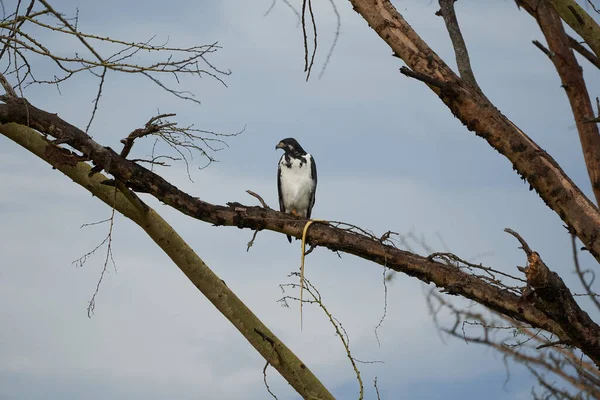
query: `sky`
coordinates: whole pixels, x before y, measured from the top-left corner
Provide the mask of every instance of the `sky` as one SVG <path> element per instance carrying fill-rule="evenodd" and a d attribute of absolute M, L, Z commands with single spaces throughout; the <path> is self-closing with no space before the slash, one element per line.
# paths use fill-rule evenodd
<path fill-rule="evenodd" d="M 341 18 L 340 38 L 322 77 L 318 78 L 337 26 L 330 2 L 314 3 L 320 39 L 313 76 L 307 83 L 303 71 L 302 31 L 293 12 L 280 0 L 266 17 L 271 2 L 201 1 L 144 2 L 56 0 L 53 8 L 72 15 L 79 9 L 78 29 L 103 36 L 142 41 L 156 35 L 156 41 L 183 47 L 217 42 L 223 48 L 209 58 L 212 64 L 232 74 L 223 77 L 227 87 L 210 78 L 164 81 L 195 94 L 201 105 L 177 99 L 140 76 L 109 74 L 90 134 L 101 144 L 119 149 L 121 139 L 159 112 L 175 112 L 179 123 L 217 132 L 245 132 L 227 140 L 228 146 L 214 155 L 219 161 L 200 171 L 205 162 L 200 156 L 191 161 L 191 181 L 181 164 L 157 171 L 181 189 L 213 204 L 256 203 L 244 190 L 259 192 L 272 207 L 277 206 L 276 171 L 279 154 L 274 148 L 280 139 L 294 136 L 317 161 L 319 178 L 313 218 L 350 222 L 382 235 L 387 230 L 422 235 L 435 250 L 449 249 L 464 258 L 512 272 L 526 261 L 513 238 L 502 232 L 506 226 L 518 231 L 577 292 L 581 290 L 573 273 L 569 238 L 560 220 L 512 170 L 510 162 L 464 128 L 426 86 L 397 72 L 402 63 L 346 2 L 336 1 Z M 102 270 L 105 247 L 80 268 L 71 263 L 98 245 L 107 234 L 108 225 L 80 226 L 108 218 L 111 210 L 43 162 L 5 138 L 0 136 L 0 256 L 0 399 L 159 399 L 172 398 L 269 399 L 262 379 L 263 360 L 138 227 L 121 216 L 115 220 L 113 248 L 116 268 L 110 267 L 101 285 L 92 318 L 86 310 Z M 437 334 L 423 297 L 424 283 L 399 273 L 388 285 L 387 314 L 376 340 L 374 329 L 383 314 L 384 296 L 381 267 L 352 256 L 317 248 L 306 260 L 306 276 L 319 288 L 328 307 L 346 327 L 356 359 L 382 362 L 359 364 L 368 400 L 377 398 L 372 383 L 377 376 L 381 398 L 528 399 L 534 380 L 517 365 L 511 365 L 509 382 L 501 357 L 490 350 Z M 561 164 L 562 168 L 588 196 L 591 192 L 572 115 L 554 67 L 530 42 L 544 39 L 532 18 L 509 1 L 461 0 L 456 8 L 477 80 L 492 102 Z M 304 306 L 304 328 L 301 332 L 297 303 L 286 309 L 276 302 L 283 296 L 280 287 L 299 266 L 300 242 L 288 243 L 283 235 L 261 231 L 249 252 L 245 248 L 253 232 L 229 227 L 215 227 L 187 217 L 148 196 L 143 196 L 182 236 L 206 263 L 311 369 L 338 399 L 358 398 L 358 386 L 339 339 L 319 309 Z M 82 128 L 88 123 L 98 80 L 84 73 L 56 87 L 32 85 L 23 93 L 32 103 Z M 445 61 L 455 68 L 453 51 L 442 20 L 434 15 L 438 2 L 407 0 L 392 2 L 415 29 Z M 76 42 L 31 28 L 48 46 L 63 55 L 82 51 Z M 268 370 L 269 385 L 281 400 L 298 396 L 273 369 Z M 600 94 L 598 72 L 581 60 L 590 93 Z M 152 141 L 136 143 L 132 156 L 143 157 L 151 153 Z M 41 76 L 54 73 L 50 64 L 39 59 L 35 65 Z M 595 263 L 582 255 L 584 267 Z"/>

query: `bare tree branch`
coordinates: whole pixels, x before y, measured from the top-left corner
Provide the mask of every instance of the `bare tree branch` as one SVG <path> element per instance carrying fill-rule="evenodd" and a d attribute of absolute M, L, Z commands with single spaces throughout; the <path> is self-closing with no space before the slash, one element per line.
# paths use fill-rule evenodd
<path fill-rule="evenodd" d="M 90 174 L 90 166 L 85 163 L 78 163 L 74 165 L 65 164 L 62 158 L 48 155 L 55 154 L 47 149 L 55 147 L 33 130 L 16 124 L 2 124 L 0 128 L 0 132 L 47 162 L 93 194 L 99 199 L 110 206 L 140 226 L 171 259 L 191 281 L 207 298 L 236 328 L 248 341 L 289 383 L 304 399 L 315 398 L 329 400 L 335 399 L 303 362 L 294 355 L 246 306 L 185 242 L 166 221 L 161 218 L 154 210 L 147 206 L 142 211 L 132 203 L 120 190 L 116 192 L 114 188 L 103 184 L 107 177 L 100 174 Z M 68 151 L 60 148 L 63 153 Z"/>
<path fill-rule="evenodd" d="M 571 48 L 572 44 L 564 29 L 561 19 L 554 9 L 546 1 L 526 0 L 521 0 L 519 4 L 536 19 L 548 43 L 550 59 L 554 65 L 560 77 L 562 85 L 568 98 L 575 121 L 590 181 L 596 200 L 596 204 L 600 204 L 600 132 L 597 125 L 586 123 L 590 115 L 594 115 L 592 104 L 584 79 L 582 71 Z"/>
<path fill-rule="evenodd" d="M 516 237 L 522 245 L 522 249 L 526 253 L 528 264 L 525 270 L 528 284 L 534 291 L 533 295 L 529 297 L 554 320 L 564 327 L 569 325 L 575 328 L 572 332 L 570 340 L 560 339 L 564 342 L 574 343 L 579 342 L 586 342 L 586 346 L 600 350 L 600 328 L 576 302 L 562 279 L 548 268 L 537 252 L 532 251 L 523 238 L 511 229 L 505 229 L 506 232 Z M 592 360 L 597 356 L 591 356 Z M 597 360 L 596 365 L 600 366 Z"/>
<path fill-rule="evenodd" d="M 458 0 L 439 0 L 440 10 L 435 14 L 442 16 L 451 39 L 454 49 L 460 77 L 481 92 L 474 75 L 471 65 L 467 48 L 459 26 L 454 7 L 454 3 Z"/>
<path fill-rule="evenodd" d="M 544 0 L 540 2 L 540 5 L 545 3 L 547 1 L 551 4 L 565 22 L 576 32 L 582 37 L 596 55 L 596 56 L 600 57 L 600 27 L 590 15 L 574 0 Z M 517 0 L 518 5 L 522 3 L 522 0 Z"/>
<path fill-rule="evenodd" d="M 599 69 L 600 69 L 600 59 L 592 52 L 585 47 L 578 41 L 570 36 L 568 36 L 570 46 L 582 56 Z"/>
<path fill-rule="evenodd" d="M 592 290 L 592 285 L 594 281 L 595 275 L 594 271 L 588 270 L 583 271 L 581 268 L 578 255 L 578 251 L 576 243 L 576 239 L 575 235 L 571 234 L 572 250 L 575 270 L 586 293 L 596 307 L 600 310 L 600 302 L 597 298 L 597 294 Z M 586 278 L 586 274 L 589 274 L 593 277 L 589 283 Z"/>
<path fill-rule="evenodd" d="M 553 158 L 548 154 L 502 113 L 483 95 L 464 83 L 419 36 L 396 9 L 389 0 L 350 0 L 350 2 L 376 32 L 391 48 L 394 54 L 403 59 L 416 76 L 427 77 L 432 82 L 439 82 L 438 86 L 430 83 L 431 88 L 466 127 L 485 140 L 495 149 L 509 159 L 520 176 L 528 181 L 531 188 L 536 190 L 546 204 L 560 216 L 567 226 L 571 227 L 593 256 L 600 261 L 600 230 L 600 213 L 597 208 L 572 181 Z"/>

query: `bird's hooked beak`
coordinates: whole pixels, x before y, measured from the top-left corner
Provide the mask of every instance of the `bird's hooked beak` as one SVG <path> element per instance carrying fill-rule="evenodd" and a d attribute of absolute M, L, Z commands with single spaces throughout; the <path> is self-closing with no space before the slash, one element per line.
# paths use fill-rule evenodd
<path fill-rule="evenodd" d="M 279 142 L 276 146 L 275 149 L 278 150 L 276 149 L 281 149 L 285 148 L 285 144 L 283 142 Z"/>

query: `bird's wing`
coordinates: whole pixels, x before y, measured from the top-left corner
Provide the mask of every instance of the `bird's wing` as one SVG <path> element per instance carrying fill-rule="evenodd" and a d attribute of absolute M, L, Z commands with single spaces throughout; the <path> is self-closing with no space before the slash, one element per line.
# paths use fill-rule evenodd
<path fill-rule="evenodd" d="M 281 183 L 281 160 L 283 159 L 283 155 L 278 165 L 277 178 L 278 194 L 280 209 L 281 212 L 285 212 L 285 210 L 283 198 Z"/>
<path fill-rule="evenodd" d="M 309 204 L 307 212 L 307 219 L 311 219 L 310 218 L 315 201 L 317 182 L 317 174 L 316 163 L 315 159 L 314 159 L 311 154 L 311 179 L 313 180 L 314 184 L 312 191 L 311 191 Z"/>

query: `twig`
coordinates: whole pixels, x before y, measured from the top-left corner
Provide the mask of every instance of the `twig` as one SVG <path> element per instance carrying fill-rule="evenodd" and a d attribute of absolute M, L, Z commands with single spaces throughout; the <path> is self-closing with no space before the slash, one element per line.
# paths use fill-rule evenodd
<path fill-rule="evenodd" d="M 404 75 L 418 80 L 430 85 L 441 89 L 445 89 L 449 87 L 449 83 L 441 81 L 437 79 L 423 74 L 412 70 L 405 66 L 400 67 L 400 72 Z"/>
<path fill-rule="evenodd" d="M 541 349 L 545 348 L 550 347 L 561 345 L 569 345 L 572 343 L 568 340 L 560 340 L 556 341 L 543 344 L 537 346 L 536 349 Z"/>
<path fill-rule="evenodd" d="M 270 364 L 269 361 L 267 361 L 263 369 L 263 380 L 265 385 L 268 392 L 274 399 L 278 399 L 278 398 L 271 390 L 267 382 L 267 372 L 266 374 L 267 369 Z M 272 350 L 275 351 L 275 349 Z"/>
<path fill-rule="evenodd" d="M 592 8 L 595 12 L 600 14 L 600 10 L 593 4 L 592 0 L 587 0 L 587 2 Z"/>
<path fill-rule="evenodd" d="M 256 237 L 259 231 L 258 229 L 255 229 L 252 238 L 247 244 L 247 251 L 248 253 L 250 249 L 254 243 Z"/>
<path fill-rule="evenodd" d="M 112 237 L 115 218 L 115 206 L 113 205 L 110 221 L 110 225 L 108 235 L 106 239 L 107 245 L 106 255 L 102 271 L 99 278 L 94 292 L 89 302 L 87 310 L 88 318 L 91 318 L 95 310 L 95 300 L 98 293 L 105 274 L 107 271 L 109 261 L 111 261 L 113 266 L 116 272 L 116 265 L 113 257 L 112 248 Z M 114 204 L 116 204 L 117 188 L 115 186 L 114 193 Z"/>
<path fill-rule="evenodd" d="M 377 377 L 375 377 L 374 380 L 373 384 L 376 392 L 377 400 L 381 400 L 381 399 L 378 386 L 377 383 Z"/>
<path fill-rule="evenodd" d="M 384 267 L 382 274 L 382 279 L 384 290 L 384 302 L 383 313 L 379 321 L 374 330 L 375 337 L 377 341 L 378 347 L 381 347 L 380 338 L 379 340 L 378 331 L 381 327 L 387 315 L 388 299 L 388 290 L 386 273 L 388 268 Z"/>
<path fill-rule="evenodd" d="M 518 233 L 513 230 L 509 228 L 506 228 L 503 230 L 513 236 L 520 242 L 521 246 L 520 248 L 525 252 L 527 256 L 531 255 L 533 252 L 529 246 L 526 242 Z"/>
<path fill-rule="evenodd" d="M 571 234 L 571 239 L 573 258 L 575 269 L 579 279 L 587 294 L 597 308 L 600 310 L 600 303 L 597 298 L 597 296 L 592 289 L 591 286 L 593 282 L 593 277 L 591 282 L 587 282 L 585 278 L 585 274 L 587 271 L 582 271 L 580 265 L 578 255 L 578 251 L 576 243 L 576 236 L 573 234 Z M 593 271 L 589 271 L 593 274 Z"/>
<path fill-rule="evenodd" d="M 124 159 L 128 156 L 131 150 L 134 143 L 135 139 L 144 137 L 145 136 L 157 133 L 166 128 L 170 126 L 174 126 L 174 123 L 162 123 L 162 119 L 175 116 L 177 115 L 173 113 L 167 114 L 161 114 L 151 118 L 145 125 L 144 128 L 140 128 L 136 129 L 127 136 L 127 138 L 122 139 L 121 142 L 124 146 L 120 154 Z"/>
<path fill-rule="evenodd" d="M 304 70 L 307 74 L 306 81 L 308 81 L 313 67 L 318 43 L 317 38 L 317 29 L 313 10 L 312 5 L 312 0 L 303 0 L 302 7 L 302 13 L 301 20 L 303 32 L 304 45 L 305 59 L 305 66 Z M 311 58 L 309 63 L 308 54 L 309 53 L 308 46 L 308 39 L 306 25 L 306 17 L 305 19 L 307 5 L 308 6 L 309 14 L 310 15 L 314 38 L 313 43 L 313 50 Z"/>
<path fill-rule="evenodd" d="M 106 76 L 108 69 L 104 67 L 100 76 L 100 81 L 98 85 L 98 89 L 97 94 L 93 101 L 94 106 L 90 118 L 86 127 L 85 132 L 88 133 L 90 127 L 95 117 L 98 107 L 100 99 L 101 98 L 104 85 Z"/>
<path fill-rule="evenodd" d="M 246 190 L 247 193 L 254 197 L 258 199 L 262 206 L 267 209 L 271 209 L 266 203 L 261 196 L 254 192 L 250 190 Z"/>
<path fill-rule="evenodd" d="M 538 41 L 537 40 L 533 40 L 532 43 L 545 54 L 551 59 L 556 55 L 549 50 L 542 44 Z"/>
<path fill-rule="evenodd" d="M 110 221 L 111 219 L 112 218 L 108 218 L 106 219 L 90 223 L 81 224 L 80 229 L 91 226 L 99 225 Z"/>
<path fill-rule="evenodd" d="M 356 361 L 351 352 L 349 342 L 349 338 L 340 321 L 332 315 L 324 304 L 320 293 L 316 287 L 308 280 L 304 278 L 301 278 L 302 286 L 305 286 L 307 293 L 311 296 L 313 300 L 304 300 L 288 296 L 287 296 L 280 300 L 291 299 L 300 301 L 300 305 L 304 302 L 318 304 L 319 306 L 326 315 L 336 331 L 336 334 L 340 339 L 346 352 L 348 358 L 354 370 L 359 386 L 360 391 L 359 396 L 359 400 L 362 400 L 364 396 L 364 388 L 360 372 L 356 364 Z M 299 285 L 291 283 L 293 284 L 279 285 L 282 289 L 286 286 L 294 288 Z M 290 275 L 299 275 L 296 273 L 291 273 Z"/>
<path fill-rule="evenodd" d="M 582 56 L 599 69 L 600 69 L 600 59 L 592 52 L 585 47 L 578 41 L 572 37 L 568 35 L 569 45 Z"/>
<path fill-rule="evenodd" d="M 341 27 L 341 18 L 334 0 L 329 0 L 334 12 L 336 16 L 336 28 L 335 35 L 325 61 L 319 74 L 318 79 L 322 78 L 329 63 L 330 59 L 337 44 L 339 38 Z"/>
<path fill-rule="evenodd" d="M 330 222 L 323 220 L 319 220 L 313 219 L 315 220 L 309 220 L 306 224 L 303 230 L 301 247 L 302 253 L 301 257 L 300 280 L 300 315 L 301 329 L 302 331 L 303 324 L 302 311 L 303 303 L 302 298 L 303 300 L 304 278 L 304 268 L 306 252 L 305 251 L 305 246 L 307 234 L 309 228 L 313 223 L 318 222 L 324 223 L 328 224 Z"/>

